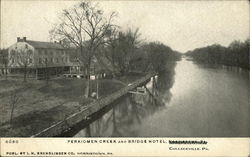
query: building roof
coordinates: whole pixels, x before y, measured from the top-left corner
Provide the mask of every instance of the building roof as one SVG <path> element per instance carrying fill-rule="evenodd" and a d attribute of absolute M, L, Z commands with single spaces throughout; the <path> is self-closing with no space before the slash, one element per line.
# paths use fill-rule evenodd
<path fill-rule="evenodd" d="M 30 40 L 26 40 L 26 42 L 35 48 L 43 48 L 47 49 L 45 48 L 50 49 L 64 49 L 63 46 L 58 43 L 50 42 L 35 41 Z"/>
<path fill-rule="evenodd" d="M 96 68 L 97 66 L 97 71 L 104 71 L 115 74 L 119 74 L 119 72 L 115 67 L 114 68 L 112 64 L 105 56 L 101 55 L 95 55 L 96 61 L 97 59 L 96 65 L 97 63 Z"/>

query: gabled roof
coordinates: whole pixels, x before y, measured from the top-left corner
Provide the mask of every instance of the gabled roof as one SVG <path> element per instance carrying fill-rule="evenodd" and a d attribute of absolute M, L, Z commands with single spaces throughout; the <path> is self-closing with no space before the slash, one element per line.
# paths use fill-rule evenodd
<path fill-rule="evenodd" d="M 58 43 L 48 42 L 37 41 L 27 40 L 28 41 L 24 41 L 26 42 L 35 48 L 43 48 L 47 49 L 45 48 L 50 49 L 64 49 L 63 46 Z"/>
<path fill-rule="evenodd" d="M 95 55 L 96 60 L 97 58 L 97 64 L 98 62 L 97 67 L 99 68 L 96 68 L 100 71 L 107 71 L 114 74 L 118 74 L 120 73 L 112 64 L 105 56 L 101 55 Z"/>

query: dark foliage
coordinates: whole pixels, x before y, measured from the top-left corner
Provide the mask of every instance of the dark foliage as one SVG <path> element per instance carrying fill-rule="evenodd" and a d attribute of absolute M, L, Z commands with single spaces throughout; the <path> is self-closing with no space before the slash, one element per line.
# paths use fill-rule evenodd
<path fill-rule="evenodd" d="M 157 42 L 151 42 L 151 43 L 143 45 L 142 48 L 147 54 L 148 58 L 148 63 L 150 70 L 152 70 L 156 72 L 160 72 L 166 69 L 166 66 L 168 62 L 171 62 L 179 60 L 181 55 L 178 52 L 174 51 L 169 47 L 161 43 Z"/>
<path fill-rule="evenodd" d="M 0 75 L 3 74 L 5 75 L 5 80 L 7 80 L 7 73 L 8 75 L 7 70 L 9 61 L 8 58 L 8 50 L 6 49 L 0 49 Z"/>
<path fill-rule="evenodd" d="M 244 42 L 238 41 L 233 41 L 228 47 L 224 47 L 220 45 L 216 44 L 209 46 L 195 49 L 186 53 L 187 56 L 192 56 L 195 61 L 208 64 L 217 64 L 229 66 L 235 66 L 240 67 L 245 69 L 249 69 L 249 53 L 250 39 L 248 39 Z"/>

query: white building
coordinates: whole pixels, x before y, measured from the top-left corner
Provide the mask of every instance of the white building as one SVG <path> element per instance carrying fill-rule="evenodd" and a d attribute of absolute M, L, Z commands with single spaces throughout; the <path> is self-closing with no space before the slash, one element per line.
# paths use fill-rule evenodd
<path fill-rule="evenodd" d="M 18 36 L 16 44 L 11 45 L 8 49 L 8 55 L 9 61 L 8 66 L 10 74 L 11 73 L 22 73 L 25 68 L 27 68 L 29 73 L 36 77 L 44 75 L 44 71 L 49 69 L 51 75 L 56 74 L 62 73 L 65 71 L 69 71 L 70 65 L 69 54 L 66 50 L 60 43 L 56 42 L 46 42 L 27 40 L 26 36 L 21 39 Z"/>

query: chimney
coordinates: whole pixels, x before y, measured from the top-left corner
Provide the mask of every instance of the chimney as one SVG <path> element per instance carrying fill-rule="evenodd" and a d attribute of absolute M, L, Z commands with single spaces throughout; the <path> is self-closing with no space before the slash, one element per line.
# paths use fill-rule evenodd
<path fill-rule="evenodd" d="M 62 41 L 60 39 L 59 44 L 62 44 Z"/>
<path fill-rule="evenodd" d="M 26 41 L 26 37 L 23 37 L 23 41 L 25 42 Z"/>
<path fill-rule="evenodd" d="M 20 40 L 20 37 L 17 37 L 17 42 L 21 41 Z"/>

